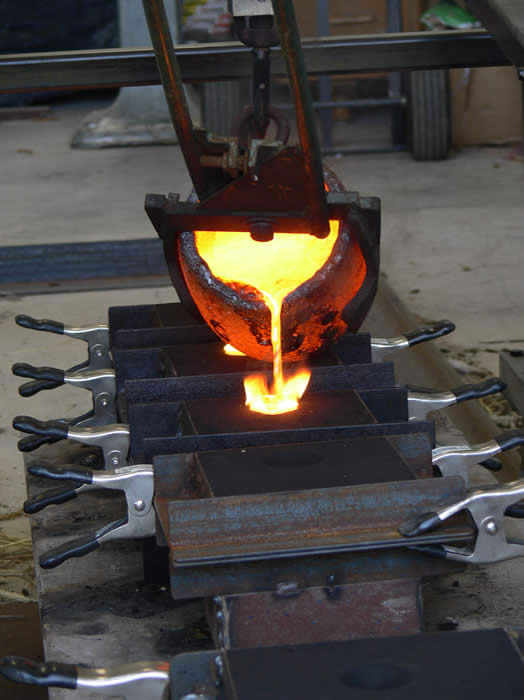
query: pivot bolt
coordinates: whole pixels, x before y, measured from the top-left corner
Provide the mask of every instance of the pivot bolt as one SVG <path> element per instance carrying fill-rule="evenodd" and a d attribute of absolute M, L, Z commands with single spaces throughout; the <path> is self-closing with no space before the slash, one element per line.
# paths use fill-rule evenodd
<path fill-rule="evenodd" d="M 215 670 L 216 676 L 216 684 L 218 688 L 223 682 L 224 670 L 224 664 L 223 659 L 221 654 L 218 654 L 214 659 Z"/>
<path fill-rule="evenodd" d="M 114 456 L 111 461 L 113 466 L 118 466 L 120 463 L 120 459 L 118 456 Z"/>
<path fill-rule="evenodd" d="M 496 520 L 493 518 L 489 518 L 489 519 L 485 521 L 484 526 L 485 531 L 490 535 L 495 535 L 498 531 L 498 526 Z"/>
<path fill-rule="evenodd" d="M 135 510 L 139 512 L 141 512 L 145 509 L 146 505 L 144 500 L 140 499 L 133 503 L 133 505 Z"/>
<path fill-rule="evenodd" d="M 254 218 L 249 221 L 251 238 L 256 241 L 261 242 L 268 242 L 273 240 L 274 234 L 273 222 L 268 219 L 258 218 Z"/>
<path fill-rule="evenodd" d="M 101 406 L 105 408 L 106 407 L 108 406 L 109 402 L 107 398 L 103 398 L 100 402 Z"/>

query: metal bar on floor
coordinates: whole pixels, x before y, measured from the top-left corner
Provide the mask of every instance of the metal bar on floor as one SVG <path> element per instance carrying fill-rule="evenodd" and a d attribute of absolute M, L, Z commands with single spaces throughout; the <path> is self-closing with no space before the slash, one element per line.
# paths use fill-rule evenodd
<path fill-rule="evenodd" d="M 89 288 L 99 288 L 100 280 L 105 280 L 105 287 L 129 286 L 127 280 L 132 279 L 138 284 L 141 278 L 151 286 L 168 283 L 168 273 L 160 240 L 152 238 L 121 241 L 96 241 L 84 243 L 35 244 L 15 246 L 2 246 L 0 258 L 0 293 L 24 293 L 68 291 Z"/>

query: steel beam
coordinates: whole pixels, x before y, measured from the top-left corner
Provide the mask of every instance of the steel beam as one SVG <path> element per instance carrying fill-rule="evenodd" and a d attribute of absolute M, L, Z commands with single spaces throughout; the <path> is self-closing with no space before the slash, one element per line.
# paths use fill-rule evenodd
<path fill-rule="evenodd" d="M 469 8 L 489 31 L 510 61 L 521 71 L 521 77 L 523 76 L 524 66 L 524 5 L 521 0 L 469 0 Z"/>
<path fill-rule="evenodd" d="M 308 75 L 345 74 L 349 73 L 508 65 L 509 61 L 493 39 L 483 30 L 431 32 L 325 37 L 304 40 L 303 46 Z M 152 49 L 119 49 L 4 55 L 0 57 L 0 93 L 105 88 L 160 84 L 160 78 Z M 250 77 L 252 70 L 250 49 L 237 42 L 214 43 L 175 46 L 184 82 L 231 80 Z M 276 76 L 286 76 L 285 62 L 280 51 L 275 49 L 271 73 Z"/>

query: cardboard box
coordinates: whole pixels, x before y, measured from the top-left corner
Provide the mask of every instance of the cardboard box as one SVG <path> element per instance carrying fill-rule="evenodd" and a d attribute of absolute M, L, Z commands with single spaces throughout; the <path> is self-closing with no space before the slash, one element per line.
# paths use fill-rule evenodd
<path fill-rule="evenodd" d="M 345 35 L 383 33 L 387 31 L 387 0 L 330 0 L 328 5 L 330 34 L 335 35 Z M 294 5 L 300 32 L 302 37 L 319 36 L 317 20 L 317 0 L 298 0 Z M 421 29 L 419 19 L 425 8 L 425 2 L 421 0 L 402 0 L 403 31 L 417 31 Z"/>
<path fill-rule="evenodd" d="M 456 69 L 450 71 L 450 92 L 452 115 L 453 144 L 458 148 L 468 145 L 495 144 L 506 144 L 519 141 L 523 138 L 523 126 L 522 122 L 523 104 L 522 86 L 513 67 L 488 67 L 490 68 Z"/>

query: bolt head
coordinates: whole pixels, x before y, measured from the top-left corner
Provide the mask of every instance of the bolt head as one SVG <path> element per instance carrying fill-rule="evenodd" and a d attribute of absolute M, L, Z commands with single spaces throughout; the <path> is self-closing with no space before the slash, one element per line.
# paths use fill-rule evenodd
<path fill-rule="evenodd" d="M 137 511 L 140 512 L 144 510 L 146 506 L 145 501 L 141 499 L 140 499 L 133 503 L 135 511 Z"/>
<path fill-rule="evenodd" d="M 219 653 L 214 659 L 215 668 L 216 672 L 217 679 L 217 683 L 221 682 L 223 678 L 224 668 L 224 664 L 222 656 Z"/>
<path fill-rule="evenodd" d="M 100 403 L 103 408 L 107 407 L 109 403 L 108 400 L 109 399 L 103 398 Z"/>
<path fill-rule="evenodd" d="M 498 531 L 498 526 L 496 521 L 492 517 L 485 522 L 484 527 L 486 532 L 490 535 L 495 535 Z"/>
<path fill-rule="evenodd" d="M 118 456 L 114 456 L 111 461 L 113 466 L 118 466 L 120 462 L 120 458 Z"/>
<path fill-rule="evenodd" d="M 104 353 L 103 349 L 99 348 L 96 351 L 96 356 L 99 358 L 103 357 Z"/>

